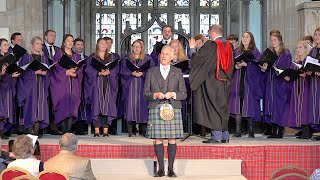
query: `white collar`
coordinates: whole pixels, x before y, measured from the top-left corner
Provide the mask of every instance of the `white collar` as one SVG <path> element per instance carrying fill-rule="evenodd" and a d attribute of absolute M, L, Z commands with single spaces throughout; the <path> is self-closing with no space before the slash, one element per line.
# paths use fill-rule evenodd
<path fill-rule="evenodd" d="M 212 40 L 214 41 L 219 38 L 221 37 L 222 39 L 222 36 L 218 36 Z"/>
<path fill-rule="evenodd" d="M 168 70 L 170 70 L 170 64 L 166 66 L 165 66 L 160 63 L 160 69 L 163 70 L 161 69 L 166 68 Z"/>
<path fill-rule="evenodd" d="M 162 41 L 160 41 L 164 44 L 168 44 L 167 45 L 170 43 L 171 39 L 170 37 L 168 40 L 162 39 Z M 167 42 L 167 43 L 164 42 L 168 41 Z"/>
<path fill-rule="evenodd" d="M 46 42 L 45 41 L 45 45 L 48 47 L 52 46 L 53 48 L 54 46 L 55 45 L 51 45 Z"/>

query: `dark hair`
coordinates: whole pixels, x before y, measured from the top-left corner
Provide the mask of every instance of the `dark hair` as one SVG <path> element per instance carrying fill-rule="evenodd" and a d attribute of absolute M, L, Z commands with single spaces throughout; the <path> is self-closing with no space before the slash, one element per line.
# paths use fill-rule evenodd
<path fill-rule="evenodd" d="M 282 35 L 281 34 L 279 30 L 271 30 L 269 34 L 270 36 L 275 33 Z"/>
<path fill-rule="evenodd" d="M 170 28 L 171 32 L 172 31 L 172 27 L 169 25 L 164 25 L 161 30 L 163 32 L 164 29 L 166 28 Z"/>
<path fill-rule="evenodd" d="M 0 47 L 3 41 L 4 43 L 4 41 L 9 42 L 4 38 L 0 38 Z"/>
<path fill-rule="evenodd" d="M 99 42 L 103 40 L 106 41 L 107 41 L 107 38 L 103 37 L 105 38 L 100 38 L 97 40 L 95 54 L 93 55 L 97 58 L 101 59 L 99 55 L 100 50 L 99 49 L 99 45 L 98 47 Z M 109 58 L 109 53 L 107 52 L 105 52 L 104 59 L 102 60 L 108 60 Z M 112 40 L 111 37 L 110 39 Z"/>
<path fill-rule="evenodd" d="M 65 34 L 63 37 L 62 46 L 61 44 L 61 49 L 64 53 L 65 51 L 65 45 L 64 44 L 67 38 L 70 37 L 75 38 L 70 34 Z"/>
<path fill-rule="evenodd" d="M 276 37 L 279 41 L 280 42 L 279 47 L 280 45 L 279 52 L 276 52 L 277 55 L 279 55 L 284 52 L 285 52 L 285 47 L 283 41 L 282 35 L 278 33 L 274 33 L 270 35 Z M 270 48 L 274 53 L 275 51 L 273 47 Z"/>
<path fill-rule="evenodd" d="M 80 38 L 76 38 L 74 41 L 74 44 L 79 41 L 84 43 L 84 40 Z"/>
<path fill-rule="evenodd" d="M 310 41 L 313 45 L 313 37 L 310 35 L 306 36 L 305 37 L 304 35 L 303 40 Z"/>
<path fill-rule="evenodd" d="M 111 41 L 111 43 L 113 43 L 113 39 L 109 37 L 103 37 L 103 39 L 105 39 L 107 41 Z"/>
<path fill-rule="evenodd" d="M 238 41 L 238 37 L 234 34 L 230 34 L 227 38 L 227 40 L 233 40 Z"/>
<path fill-rule="evenodd" d="M 45 32 L 45 36 L 49 35 L 47 34 L 51 32 L 57 33 L 53 30 L 51 29 L 50 29 L 46 31 Z"/>
<path fill-rule="evenodd" d="M 12 34 L 11 37 L 11 43 L 13 39 L 14 41 L 17 35 L 18 37 L 20 35 L 21 37 L 22 34 L 18 32 L 16 32 Z"/>
<path fill-rule="evenodd" d="M 248 31 L 245 31 L 242 36 L 246 33 L 247 34 L 250 36 L 250 40 L 248 48 L 249 50 L 253 50 L 256 49 L 256 45 L 254 37 L 252 33 Z M 238 46 L 238 50 L 240 51 L 244 51 L 245 49 L 244 50 L 244 46 L 241 41 L 239 48 Z"/>
<path fill-rule="evenodd" d="M 205 37 L 201 34 L 196 34 L 194 37 L 195 40 L 202 40 L 204 43 L 204 39 Z"/>

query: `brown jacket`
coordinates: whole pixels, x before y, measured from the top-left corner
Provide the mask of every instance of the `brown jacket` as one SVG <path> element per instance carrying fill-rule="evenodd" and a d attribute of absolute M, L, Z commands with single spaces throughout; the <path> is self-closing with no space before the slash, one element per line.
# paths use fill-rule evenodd
<path fill-rule="evenodd" d="M 90 159 L 77 156 L 70 152 L 63 150 L 61 152 L 44 163 L 44 170 L 55 171 L 61 172 L 66 174 L 67 175 L 68 175 L 70 180 L 96 180 L 96 179 L 92 171 Z"/>

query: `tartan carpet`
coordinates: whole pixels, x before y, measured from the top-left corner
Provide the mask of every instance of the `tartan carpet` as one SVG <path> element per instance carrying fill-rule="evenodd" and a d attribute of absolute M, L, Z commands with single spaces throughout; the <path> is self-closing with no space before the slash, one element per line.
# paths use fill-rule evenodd
<path fill-rule="evenodd" d="M 281 146 L 277 145 L 253 146 L 215 146 L 209 145 L 205 146 L 203 145 L 199 146 L 181 145 L 178 148 L 176 158 L 181 159 L 242 159 L 242 175 L 251 180 L 268 180 L 273 171 L 279 168 L 290 165 L 295 165 L 306 170 L 311 175 L 314 170 L 320 167 L 320 145 L 285 145 Z M 101 159 L 156 159 L 152 145 L 78 145 L 77 155 L 90 158 Z M 44 162 L 55 155 L 59 153 L 59 146 L 57 145 L 41 144 L 41 160 Z M 3 149 L 8 149 L 8 145 L 3 145 Z M 166 151 L 164 155 L 168 155 Z"/>

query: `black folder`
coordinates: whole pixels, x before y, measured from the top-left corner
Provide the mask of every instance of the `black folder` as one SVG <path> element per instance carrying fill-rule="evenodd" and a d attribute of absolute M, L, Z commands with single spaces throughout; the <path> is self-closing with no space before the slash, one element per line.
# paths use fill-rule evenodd
<path fill-rule="evenodd" d="M 16 72 L 21 73 L 25 70 L 23 69 L 16 64 L 17 63 L 13 63 L 6 68 L 6 73 L 11 74 L 15 73 Z"/>
<path fill-rule="evenodd" d="M 102 72 L 100 71 L 108 69 L 110 70 L 114 68 L 118 65 L 119 60 L 117 59 L 113 61 L 106 64 L 104 64 L 100 61 L 96 59 L 93 57 L 92 56 L 91 66 L 97 70 L 97 71 Z"/>
<path fill-rule="evenodd" d="M 187 71 L 185 70 L 189 70 L 189 60 L 186 60 L 173 64 L 172 65 L 182 70 L 182 72 Z"/>
<path fill-rule="evenodd" d="M 16 44 L 13 48 L 13 50 L 12 51 L 17 60 L 19 60 L 23 55 L 27 53 L 27 50 L 20 46 Z"/>
<path fill-rule="evenodd" d="M 318 59 L 313 58 L 309 56 L 307 56 L 305 63 L 303 67 L 304 70 L 307 71 L 316 72 L 320 72 L 320 63 Z"/>
<path fill-rule="evenodd" d="M 247 63 L 253 61 L 254 57 L 251 51 L 249 50 L 247 51 L 245 51 L 241 54 L 236 57 L 235 60 L 236 63 L 241 63 L 241 61 L 243 61 Z"/>
<path fill-rule="evenodd" d="M 0 67 L 1 67 L 5 64 L 9 64 L 9 65 L 16 61 L 16 57 L 12 54 L 9 54 L 0 59 Z"/>
<path fill-rule="evenodd" d="M 87 59 L 84 59 L 77 62 L 68 56 L 69 55 L 64 54 L 58 62 L 58 64 L 62 67 L 66 69 L 78 68 L 84 65 L 85 64 Z"/>
<path fill-rule="evenodd" d="M 268 66 L 270 66 L 279 58 L 277 54 L 273 52 L 268 48 L 267 48 L 262 55 L 259 60 L 258 63 L 262 65 L 262 64 L 267 63 L 268 63 Z"/>
<path fill-rule="evenodd" d="M 130 60 L 126 59 L 126 65 L 132 72 L 135 71 L 139 72 L 143 72 L 149 69 L 150 67 L 150 65 L 151 61 L 150 60 L 145 63 L 142 65 L 140 67 L 132 63 Z"/>
<path fill-rule="evenodd" d="M 289 68 L 284 70 L 279 69 L 275 67 L 274 68 L 276 73 L 278 77 L 285 78 L 286 76 L 290 77 L 290 80 L 294 80 L 298 78 L 299 77 L 301 73 L 303 73 L 301 69 L 297 70 Z"/>
<path fill-rule="evenodd" d="M 40 62 L 36 60 L 33 60 L 33 61 L 27 64 L 20 68 L 27 70 L 25 69 L 31 69 L 33 71 L 41 70 L 43 71 L 47 71 L 57 63 L 55 63 L 49 66 L 47 64 Z"/>

